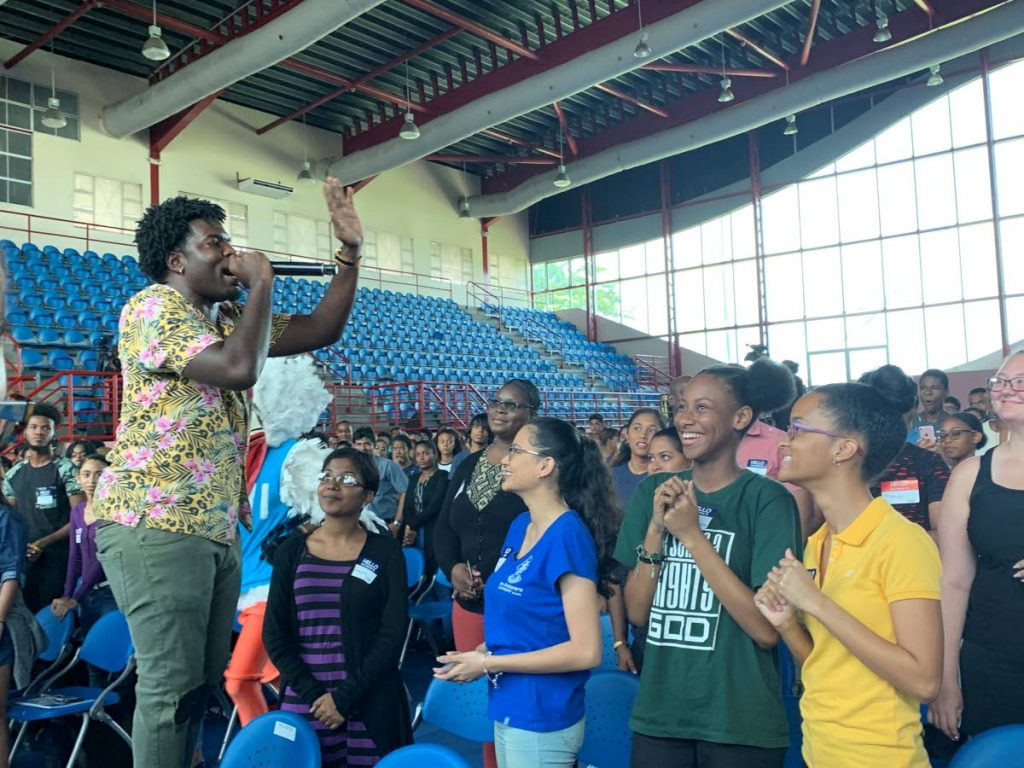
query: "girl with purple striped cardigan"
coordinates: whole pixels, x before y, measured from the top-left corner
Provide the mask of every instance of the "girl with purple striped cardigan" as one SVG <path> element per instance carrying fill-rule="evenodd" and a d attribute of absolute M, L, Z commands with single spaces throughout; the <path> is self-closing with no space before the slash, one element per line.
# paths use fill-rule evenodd
<path fill-rule="evenodd" d="M 352 449 L 338 449 L 326 458 L 320 478 L 317 497 L 326 517 L 320 527 L 308 534 L 296 534 L 272 550 L 273 572 L 263 633 L 267 652 L 281 674 L 284 687 L 281 708 L 308 717 L 320 740 L 323 766 L 373 766 L 382 756 L 412 741 L 408 708 L 398 664 L 407 621 L 407 594 L 405 564 L 399 543 L 391 537 L 368 532 L 359 522 L 360 512 L 378 489 L 379 476 L 372 458 Z"/>

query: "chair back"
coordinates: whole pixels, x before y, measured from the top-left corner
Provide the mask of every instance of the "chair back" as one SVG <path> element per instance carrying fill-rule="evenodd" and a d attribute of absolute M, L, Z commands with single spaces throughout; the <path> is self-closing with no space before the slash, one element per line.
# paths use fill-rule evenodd
<path fill-rule="evenodd" d="M 613 768 L 629 765 L 632 741 L 632 733 L 629 727 L 629 720 L 639 685 L 639 677 L 623 671 L 600 670 L 592 672 L 585 688 L 585 736 L 579 755 L 579 763 L 592 765 L 598 768 Z"/>
<path fill-rule="evenodd" d="M 74 612 L 68 611 L 62 620 L 58 620 L 51 610 L 50 606 L 46 606 L 34 615 L 45 634 L 48 642 L 46 648 L 37 656 L 41 660 L 47 662 L 53 662 L 60 656 L 63 649 L 67 647 L 74 629 Z"/>
<path fill-rule="evenodd" d="M 292 712 L 272 711 L 256 718 L 238 732 L 231 742 L 220 764 L 220 768 L 311 768 L 321 765 L 320 745 L 316 733 L 306 719 Z"/>
<path fill-rule="evenodd" d="M 436 744 L 422 743 L 407 746 L 389 754 L 376 764 L 378 768 L 422 768 L 426 766 L 433 768 L 471 768 L 469 763 L 448 747 Z"/>
<path fill-rule="evenodd" d="M 1024 768 L 1024 724 L 1015 724 L 992 728 L 971 738 L 957 751 L 948 768 Z"/>
<path fill-rule="evenodd" d="M 473 682 L 461 684 L 449 681 L 433 679 L 428 687 L 423 706 L 422 715 L 424 720 L 445 731 L 468 740 L 478 742 L 491 742 L 494 738 L 493 722 L 488 715 L 488 682 L 485 676 Z"/>
<path fill-rule="evenodd" d="M 446 588 L 451 589 L 452 585 L 450 581 L 441 568 L 438 568 L 436 578 L 436 583 Z"/>
<path fill-rule="evenodd" d="M 100 618 L 89 631 L 81 647 L 80 658 L 87 663 L 111 673 L 120 672 L 129 662 L 134 652 L 134 647 L 124 614 L 119 611 L 113 611 Z"/>
<path fill-rule="evenodd" d="M 602 642 L 602 658 L 598 669 L 603 670 L 617 670 L 618 659 L 614 646 L 615 639 L 610 615 L 604 612 L 600 617 L 600 626 Z"/>
<path fill-rule="evenodd" d="M 419 584 L 422 577 L 425 565 L 424 556 L 421 551 L 413 547 L 403 547 L 403 553 L 405 557 L 407 576 L 407 587 L 411 589 Z"/>

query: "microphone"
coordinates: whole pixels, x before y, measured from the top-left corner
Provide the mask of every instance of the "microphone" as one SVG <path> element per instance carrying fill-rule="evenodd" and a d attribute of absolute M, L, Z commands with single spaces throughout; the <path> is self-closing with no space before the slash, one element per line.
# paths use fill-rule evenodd
<path fill-rule="evenodd" d="M 276 262 L 272 261 L 271 264 L 275 276 L 332 276 L 338 274 L 338 265 L 332 263 L 322 262 L 315 263 L 293 262 Z"/>

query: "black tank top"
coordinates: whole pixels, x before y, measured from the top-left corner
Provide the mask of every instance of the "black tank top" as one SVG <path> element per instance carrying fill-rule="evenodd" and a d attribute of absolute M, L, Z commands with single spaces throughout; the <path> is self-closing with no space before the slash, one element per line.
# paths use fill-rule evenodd
<path fill-rule="evenodd" d="M 975 553 L 977 570 L 971 590 L 963 636 L 965 640 L 975 643 L 998 653 L 1024 658 L 1024 583 L 1013 578 L 1014 564 L 1024 558 L 1024 491 L 1005 488 L 994 483 L 992 477 L 992 460 L 997 448 L 982 455 L 979 470 L 970 498 L 970 514 L 967 529 L 969 539 Z"/>

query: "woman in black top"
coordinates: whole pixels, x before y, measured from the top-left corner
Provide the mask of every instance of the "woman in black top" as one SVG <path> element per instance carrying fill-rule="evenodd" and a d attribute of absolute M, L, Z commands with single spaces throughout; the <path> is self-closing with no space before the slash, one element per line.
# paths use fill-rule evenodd
<path fill-rule="evenodd" d="M 427 580 L 432 578 L 437 569 L 437 561 L 434 553 L 433 536 L 436 521 L 447 491 L 449 480 L 448 472 L 438 469 L 438 458 L 435 444 L 429 441 L 419 441 L 413 451 L 415 462 L 419 470 L 415 483 L 405 492 L 403 508 L 396 521 L 405 525 L 409 532 L 402 537 L 406 546 L 414 545 L 418 539 L 423 551 L 425 563 L 424 574 Z"/>
<path fill-rule="evenodd" d="M 307 535 L 296 534 L 272 550 L 270 557 L 274 565 L 263 632 L 264 645 L 284 680 L 282 710 L 297 712 L 309 720 L 320 738 L 323 766 L 364 765 L 412 741 L 407 701 L 398 665 L 407 622 L 406 568 L 399 544 L 389 536 L 370 533 L 359 522 L 360 512 L 372 499 L 380 481 L 373 458 L 352 449 L 338 449 L 327 456 L 319 482 L 318 498 L 325 515 L 324 523 Z"/>
<path fill-rule="evenodd" d="M 434 552 L 440 567 L 450 578 L 455 596 L 452 618 L 456 651 L 472 651 L 484 642 L 483 621 L 483 585 L 495 567 L 505 538 L 512 521 L 527 508 L 519 496 L 500 490 L 504 477 L 501 462 L 519 429 L 535 416 L 540 406 L 540 394 L 533 382 L 523 379 L 513 379 L 505 383 L 488 405 L 488 423 L 495 439 L 485 450 L 472 454 L 462 462 L 452 476 L 434 535 Z M 495 765 L 492 744 L 484 750 L 485 768 Z"/>
<path fill-rule="evenodd" d="M 939 527 L 939 542 L 943 568 L 941 600 L 945 643 L 943 677 L 939 697 L 929 708 L 929 720 L 955 741 L 1000 725 L 1024 722 L 1024 533 L 1024 354 L 1019 352 L 1009 357 L 995 376 L 989 380 L 993 409 L 1009 430 L 1011 439 L 981 456 L 968 458 L 954 468 L 943 499 Z"/>

